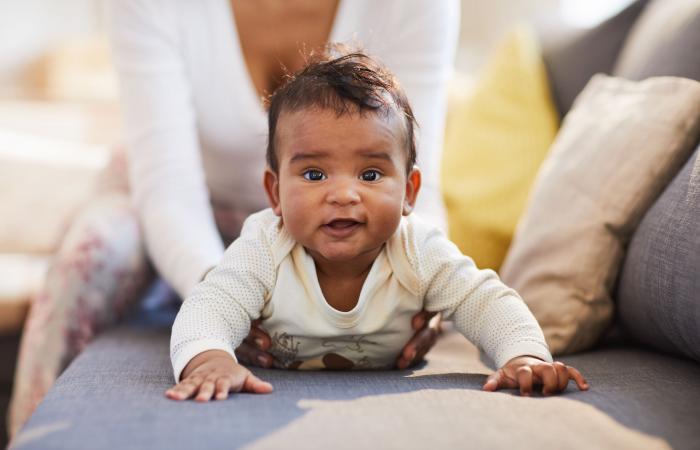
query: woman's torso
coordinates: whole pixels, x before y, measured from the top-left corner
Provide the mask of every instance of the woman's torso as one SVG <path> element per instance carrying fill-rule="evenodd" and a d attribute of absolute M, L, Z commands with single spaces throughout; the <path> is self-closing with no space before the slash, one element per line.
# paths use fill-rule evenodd
<path fill-rule="evenodd" d="M 280 2 L 279 0 L 229 0 L 232 16 L 245 66 L 258 97 L 262 98 L 274 92 L 283 82 L 286 73 L 294 73 L 303 68 L 310 53 L 325 46 L 328 42 L 335 20 L 335 16 L 339 0 L 289 0 Z"/>

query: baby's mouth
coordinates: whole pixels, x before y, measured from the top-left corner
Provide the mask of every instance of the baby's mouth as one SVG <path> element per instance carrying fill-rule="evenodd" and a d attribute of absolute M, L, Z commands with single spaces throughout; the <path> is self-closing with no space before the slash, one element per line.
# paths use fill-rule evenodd
<path fill-rule="evenodd" d="M 353 219 L 341 218 L 343 219 L 335 219 L 323 225 L 322 229 L 329 235 L 334 238 L 343 238 L 348 237 L 354 233 L 363 223 Z"/>
<path fill-rule="evenodd" d="M 357 221 L 352 219 L 336 219 L 324 225 L 333 229 L 340 230 L 346 229 L 361 224 Z"/>

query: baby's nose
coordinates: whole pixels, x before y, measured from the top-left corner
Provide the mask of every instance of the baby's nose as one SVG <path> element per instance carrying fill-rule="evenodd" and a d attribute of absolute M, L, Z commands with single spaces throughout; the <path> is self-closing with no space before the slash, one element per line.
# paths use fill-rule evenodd
<path fill-rule="evenodd" d="M 342 205 L 359 203 L 361 199 L 359 192 L 356 188 L 356 183 L 349 181 L 339 181 L 333 184 L 330 188 L 327 197 L 328 202 Z"/>

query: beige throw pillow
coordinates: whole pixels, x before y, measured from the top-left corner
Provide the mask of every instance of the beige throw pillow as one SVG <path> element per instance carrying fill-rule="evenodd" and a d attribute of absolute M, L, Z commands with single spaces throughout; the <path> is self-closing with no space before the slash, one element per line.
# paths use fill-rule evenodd
<path fill-rule="evenodd" d="M 520 293 L 538 320 L 553 354 L 561 354 L 584 350 L 595 344 L 611 322 L 613 311 L 611 293 L 626 243 L 645 212 L 691 152 L 700 132 L 700 83 L 688 79 L 664 77 L 635 82 L 596 74 L 577 99 L 537 176 L 526 211 L 518 225 L 514 239 L 501 271 L 502 279 Z"/>

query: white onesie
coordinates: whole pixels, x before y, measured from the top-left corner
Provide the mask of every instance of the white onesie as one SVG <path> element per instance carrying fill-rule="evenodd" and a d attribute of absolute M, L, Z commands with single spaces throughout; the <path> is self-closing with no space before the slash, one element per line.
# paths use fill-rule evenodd
<path fill-rule="evenodd" d="M 188 361 L 203 351 L 217 349 L 234 355 L 234 350 L 249 333 L 252 320 L 261 318 L 263 327 L 272 338 L 271 352 L 279 367 L 304 369 L 341 368 L 369 369 L 393 367 L 400 351 L 414 333 L 411 324 L 411 317 L 420 310 L 441 311 L 466 338 L 486 352 L 499 367 L 516 356 L 529 355 L 551 362 L 552 358 L 537 322 L 517 293 L 504 285 L 493 270 L 478 270 L 472 260 L 462 254 L 439 229 L 424 222 L 414 214 L 404 218 L 373 264 L 361 290 L 357 305 L 349 312 L 338 311 L 327 303 L 320 288 L 313 259 L 287 232 L 280 219 L 269 208 L 249 217 L 245 222 L 241 236 L 226 251 L 221 263 L 210 272 L 185 300 L 173 326 L 171 342 L 171 356 L 176 382 Z"/>

